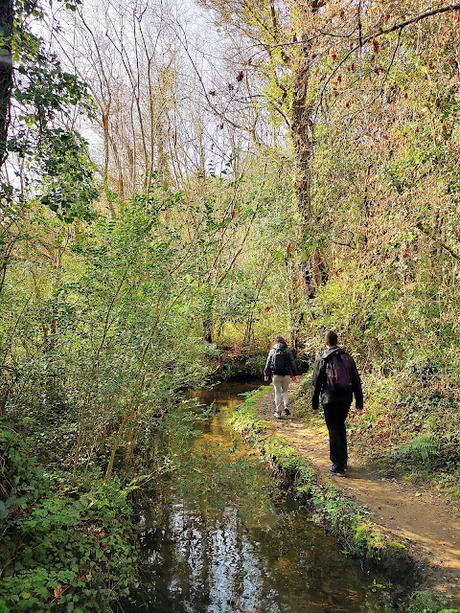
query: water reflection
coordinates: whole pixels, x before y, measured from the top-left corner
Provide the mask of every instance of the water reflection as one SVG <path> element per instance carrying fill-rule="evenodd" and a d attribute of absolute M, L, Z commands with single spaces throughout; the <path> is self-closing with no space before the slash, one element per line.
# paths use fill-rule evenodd
<path fill-rule="evenodd" d="M 150 611 L 158 613 L 335 613 L 348 611 L 380 613 L 384 610 L 371 588 L 371 579 L 361 571 L 358 565 L 340 555 L 337 545 L 312 524 L 307 514 L 291 500 L 274 495 L 271 479 L 264 464 L 228 427 L 226 410 L 222 410 L 208 423 L 201 424 L 202 435 L 192 440 L 180 438 L 180 444 L 172 431 L 164 442 L 175 459 L 175 469 L 169 480 L 158 485 L 159 496 L 145 512 L 145 530 L 143 538 L 144 576 L 136 604 L 123 606 L 125 611 Z M 203 401 L 215 400 L 226 407 L 238 402 L 236 394 L 245 390 L 240 383 L 218 389 L 212 396 L 201 394 Z"/>

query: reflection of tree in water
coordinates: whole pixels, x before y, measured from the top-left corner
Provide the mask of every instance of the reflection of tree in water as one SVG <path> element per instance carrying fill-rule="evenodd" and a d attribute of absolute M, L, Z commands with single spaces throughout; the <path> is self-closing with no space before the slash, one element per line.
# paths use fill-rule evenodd
<path fill-rule="evenodd" d="M 124 606 L 125 613 L 143 610 L 154 613 L 318 613 L 381 613 L 382 609 L 368 586 L 369 582 L 356 564 L 340 555 L 337 546 L 309 521 L 307 514 L 291 501 L 274 502 L 272 482 L 265 465 L 247 447 L 242 440 L 230 431 L 223 411 L 209 421 L 199 423 L 200 436 L 192 437 L 187 433 L 198 425 L 188 418 L 173 423 L 164 442 L 175 464 L 169 476 L 155 486 L 155 503 L 147 506 L 142 550 L 144 557 L 144 573 L 141 590 L 134 608 Z"/>
<path fill-rule="evenodd" d="M 234 507 L 228 506 L 223 510 L 221 518 L 208 526 L 205 516 L 185 511 L 181 505 L 176 505 L 171 520 L 171 553 L 174 558 L 172 566 L 177 571 L 171 575 L 168 591 L 178 601 L 182 601 L 182 610 L 191 612 L 206 611 L 212 612 L 261 611 L 260 603 L 264 602 L 264 611 L 271 613 L 278 613 L 279 607 L 272 600 L 264 588 L 265 581 L 255 546 L 251 541 L 238 516 L 238 510 Z"/>

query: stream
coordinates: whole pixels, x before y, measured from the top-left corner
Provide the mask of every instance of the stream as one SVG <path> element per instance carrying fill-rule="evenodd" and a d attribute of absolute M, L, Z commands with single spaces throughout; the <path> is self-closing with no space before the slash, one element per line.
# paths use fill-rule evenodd
<path fill-rule="evenodd" d="M 228 418 L 242 400 L 241 395 L 258 387 L 258 383 L 224 383 L 209 391 L 196 391 L 193 395 L 210 408 L 211 417 L 197 419 L 192 416 L 172 421 L 159 443 L 165 452 L 158 457 L 172 457 L 172 468 L 165 467 L 164 474 L 154 485 L 154 498 L 142 503 L 141 582 L 134 602 L 122 604 L 124 613 L 140 611 L 160 613 L 315 613 L 363 612 L 380 613 L 384 610 L 379 594 L 378 580 L 361 569 L 359 563 L 344 556 L 337 542 L 314 524 L 307 510 L 276 486 L 265 462 L 231 427 Z"/>

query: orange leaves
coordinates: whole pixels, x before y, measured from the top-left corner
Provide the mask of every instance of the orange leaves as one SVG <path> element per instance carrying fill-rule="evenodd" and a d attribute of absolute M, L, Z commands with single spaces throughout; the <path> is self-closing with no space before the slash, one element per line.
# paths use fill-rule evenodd
<path fill-rule="evenodd" d="M 379 41 L 376 39 L 374 39 L 371 41 L 374 53 L 375 54 L 379 53 L 381 47 Z"/>
<path fill-rule="evenodd" d="M 307 183 L 306 179 L 301 178 L 298 182 L 298 185 L 299 189 L 303 190 L 304 189 L 307 187 Z"/>
<path fill-rule="evenodd" d="M 330 49 L 329 50 L 329 56 L 330 58 L 334 63 L 337 59 L 337 55 L 336 51 L 332 48 Z"/>
<path fill-rule="evenodd" d="M 272 307 L 267 305 L 263 309 L 263 313 L 269 313 L 271 311 Z"/>
<path fill-rule="evenodd" d="M 343 269 L 338 267 L 334 267 L 330 269 L 329 274 L 332 277 L 336 277 L 336 278 L 340 277 L 343 272 Z"/>
<path fill-rule="evenodd" d="M 53 593 L 54 597 L 58 602 L 61 597 L 64 591 L 62 585 L 59 585 L 55 587 Z"/>

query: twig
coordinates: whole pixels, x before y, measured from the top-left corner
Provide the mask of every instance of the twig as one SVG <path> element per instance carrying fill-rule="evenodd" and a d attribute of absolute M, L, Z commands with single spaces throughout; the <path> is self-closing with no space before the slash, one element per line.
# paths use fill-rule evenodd
<path fill-rule="evenodd" d="M 421 232 L 441 247 L 451 255 L 456 260 L 460 261 L 460 254 L 455 251 L 440 239 L 434 235 L 433 231 L 425 226 L 420 222 L 415 225 Z"/>
<path fill-rule="evenodd" d="M 329 84 L 335 75 L 351 56 L 352 55 L 365 44 L 378 37 L 398 31 L 401 33 L 402 29 L 408 26 L 416 23 L 422 20 L 438 14 L 460 10 L 460 3 L 457 3 L 436 9 L 432 9 L 399 23 L 393 25 L 384 29 L 380 28 L 376 31 L 360 39 L 358 43 L 349 50 L 330 74 L 326 80 L 321 90 L 320 96 L 316 110 L 322 106 L 324 94 Z"/>

